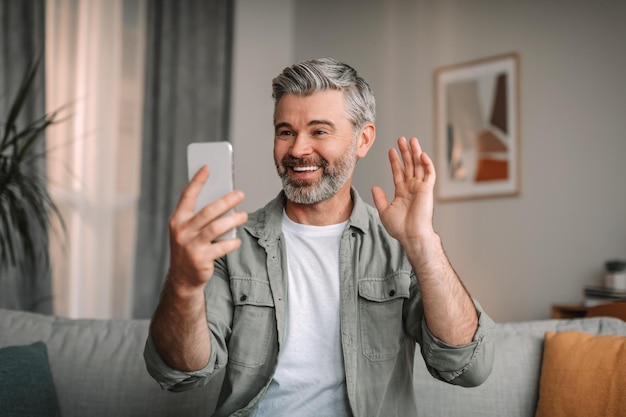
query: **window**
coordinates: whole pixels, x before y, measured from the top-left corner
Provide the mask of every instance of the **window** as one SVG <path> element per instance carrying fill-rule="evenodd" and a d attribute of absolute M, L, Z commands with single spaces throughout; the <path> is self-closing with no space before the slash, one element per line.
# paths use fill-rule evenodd
<path fill-rule="evenodd" d="M 66 235 L 59 234 L 57 225 L 51 233 L 51 252 L 53 271 L 54 313 L 61 316 L 104 318 L 131 316 L 137 205 L 139 193 L 146 12 L 145 0 L 46 0 L 46 106 L 48 112 L 64 107 L 67 119 L 49 129 L 47 134 L 49 187 L 53 198 L 61 211 L 66 225 Z"/>

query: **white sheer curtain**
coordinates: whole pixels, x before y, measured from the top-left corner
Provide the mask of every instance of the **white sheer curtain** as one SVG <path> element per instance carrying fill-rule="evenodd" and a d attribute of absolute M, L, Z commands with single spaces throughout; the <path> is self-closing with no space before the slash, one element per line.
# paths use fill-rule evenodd
<path fill-rule="evenodd" d="M 66 235 L 52 232 L 51 245 L 53 275 L 54 313 L 61 316 L 105 318 L 131 316 L 136 224 L 136 209 L 139 191 L 140 155 L 144 78 L 145 0 L 46 0 L 46 106 L 48 112 L 67 105 L 68 119 L 50 129 L 48 135 L 48 175 L 51 193 L 62 212 L 66 227 Z"/>

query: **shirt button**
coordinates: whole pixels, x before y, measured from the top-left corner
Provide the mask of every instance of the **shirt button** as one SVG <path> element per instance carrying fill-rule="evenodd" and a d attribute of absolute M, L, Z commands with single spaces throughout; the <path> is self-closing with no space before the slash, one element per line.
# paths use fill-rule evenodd
<path fill-rule="evenodd" d="M 243 294 L 245 295 L 241 295 L 240 300 L 241 302 L 242 300 L 242 302 L 247 300 L 247 295 Z"/>
<path fill-rule="evenodd" d="M 392 290 L 389 291 L 389 296 L 393 297 L 396 293 L 396 291 L 392 289 Z"/>

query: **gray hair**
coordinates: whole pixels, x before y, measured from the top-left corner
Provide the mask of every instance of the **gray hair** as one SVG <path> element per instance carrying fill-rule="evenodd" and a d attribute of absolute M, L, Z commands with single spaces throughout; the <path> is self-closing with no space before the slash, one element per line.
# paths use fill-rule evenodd
<path fill-rule="evenodd" d="M 375 98 L 371 87 L 357 73 L 355 69 L 332 58 L 320 58 L 307 61 L 285 68 L 281 74 L 272 80 L 272 96 L 274 100 L 274 119 L 279 101 L 286 94 L 292 94 L 300 96 L 309 96 L 317 92 L 327 90 L 336 90 L 343 91 L 346 101 L 347 118 L 353 122 L 355 134 L 359 132 L 368 122 L 375 123 Z"/>

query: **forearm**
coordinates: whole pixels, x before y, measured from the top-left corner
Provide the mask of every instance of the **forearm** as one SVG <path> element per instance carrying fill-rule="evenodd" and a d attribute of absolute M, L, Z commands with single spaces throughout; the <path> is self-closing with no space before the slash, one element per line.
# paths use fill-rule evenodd
<path fill-rule="evenodd" d="M 484 382 L 491 372 L 493 364 L 494 354 L 493 329 L 495 325 L 489 316 L 485 313 L 477 302 L 473 300 L 475 309 L 478 315 L 478 327 L 474 335 L 472 342 L 462 346 L 452 346 L 435 337 L 426 325 L 421 330 L 421 352 L 430 373 L 437 378 L 446 382 L 466 387 L 477 386 Z"/>
<path fill-rule="evenodd" d="M 394 200 L 389 204 L 383 190 L 378 187 L 372 189 L 374 202 L 379 213 L 383 224 L 390 235 L 399 241 L 406 253 L 419 282 L 422 295 L 426 323 L 433 335 L 448 344 L 460 346 L 469 343 L 473 338 L 478 326 L 478 317 L 470 297 L 446 257 L 440 238 L 433 229 L 433 212 L 434 208 L 433 193 L 436 177 L 434 166 L 431 159 L 422 151 L 417 138 L 411 138 L 409 142 L 403 136 L 397 140 L 402 160 L 394 149 L 390 150 L 389 155 L 395 188 Z"/>
<path fill-rule="evenodd" d="M 174 285 L 169 277 L 165 282 L 160 301 L 151 322 L 150 332 L 154 345 L 162 359 L 168 366 L 181 371 L 193 371 L 201 369 L 208 363 L 211 353 L 210 335 L 206 318 L 204 293 L 202 288 L 198 288 L 191 291 L 182 291 Z"/>
<path fill-rule="evenodd" d="M 407 255 L 419 282 L 422 295 L 426 324 L 434 336 L 451 345 L 463 345 L 471 342 L 478 326 L 478 317 L 473 303 L 470 296 L 452 267 L 445 253 L 439 236 L 434 231 L 431 235 L 419 237 L 420 239 L 404 245 Z"/>

